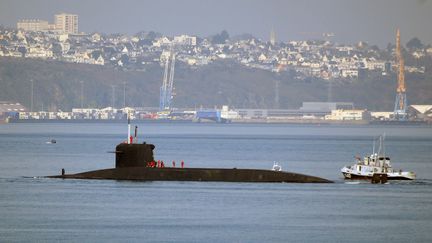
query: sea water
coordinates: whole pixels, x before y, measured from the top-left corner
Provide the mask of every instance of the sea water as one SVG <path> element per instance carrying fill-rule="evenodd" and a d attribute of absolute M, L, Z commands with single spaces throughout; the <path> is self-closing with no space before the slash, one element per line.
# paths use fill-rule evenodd
<path fill-rule="evenodd" d="M 333 180 L 334 184 L 246 183 L 205 182 L 135 182 L 131 181 L 47 179 L 42 176 L 60 174 L 63 167 L 67 174 L 114 167 L 114 146 L 126 139 L 127 130 L 124 124 L 60 124 L 5 124 L 0 127 L 0 242 L 47 242 L 57 241 L 82 242 L 345 242 L 432 242 L 432 129 L 428 127 L 390 126 L 320 126 L 233 124 L 140 124 L 138 141 L 156 144 L 155 157 L 169 166 L 174 159 L 178 166 L 183 159 L 186 167 L 209 167 L 270 169 L 276 160 L 284 170 L 318 176 Z M 391 157 L 394 168 L 416 172 L 418 180 L 407 182 L 391 181 L 387 184 L 372 184 L 365 182 L 345 182 L 339 168 L 354 163 L 354 156 L 363 156 L 372 153 L 373 139 L 386 133 L 386 154 Z M 57 144 L 46 143 L 55 138 Z"/>

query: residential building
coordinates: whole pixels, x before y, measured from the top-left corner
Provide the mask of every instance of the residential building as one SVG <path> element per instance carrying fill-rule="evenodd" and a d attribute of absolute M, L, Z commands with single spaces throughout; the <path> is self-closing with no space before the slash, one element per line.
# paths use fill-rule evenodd
<path fill-rule="evenodd" d="M 181 45 L 193 46 L 196 46 L 196 37 L 192 36 L 185 35 L 181 35 L 179 36 L 174 36 L 174 40 L 172 41 L 176 44 Z"/>
<path fill-rule="evenodd" d="M 17 23 L 17 28 L 21 30 L 28 31 L 44 31 L 48 30 L 48 21 L 37 19 L 22 19 L 24 20 L 19 20 Z"/>
<path fill-rule="evenodd" d="M 56 14 L 54 17 L 54 23 L 56 27 L 56 29 L 64 32 L 65 33 L 77 34 L 78 32 L 78 15 L 65 13 L 59 13 L 61 14 Z"/>

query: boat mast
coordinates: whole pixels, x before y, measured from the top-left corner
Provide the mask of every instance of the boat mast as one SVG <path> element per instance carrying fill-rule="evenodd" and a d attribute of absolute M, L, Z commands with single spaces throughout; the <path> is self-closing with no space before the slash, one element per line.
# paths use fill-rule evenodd
<path fill-rule="evenodd" d="M 379 145 L 377 153 L 378 158 L 381 154 L 382 146 L 382 136 L 379 136 Z"/>
<path fill-rule="evenodd" d="M 130 123 L 130 119 L 129 110 L 127 113 L 128 127 L 128 136 L 126 142 L 127 140 L 127 144 L 130 144 L 130 127 L 131 129 Z"/>

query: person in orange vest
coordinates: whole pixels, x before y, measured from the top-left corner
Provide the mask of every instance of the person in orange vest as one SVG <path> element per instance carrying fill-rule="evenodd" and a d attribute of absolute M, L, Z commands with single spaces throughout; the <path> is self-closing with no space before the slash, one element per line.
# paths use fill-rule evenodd
<path fill-rule="evenodd" d="M 184 161 L 181 161 L 181 168 L 184 168 Z"/>
<path fill-rule="evenodd" d="M 175 167 L 175 161 L 172 161 L 172 166 Z"/>

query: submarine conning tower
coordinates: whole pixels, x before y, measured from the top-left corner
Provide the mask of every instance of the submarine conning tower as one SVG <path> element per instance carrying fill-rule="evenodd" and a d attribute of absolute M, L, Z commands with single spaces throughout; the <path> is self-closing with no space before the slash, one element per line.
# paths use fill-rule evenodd
<path fill-rule="evenodd" d="M 116 153 L 116 163 L 115 168 L 135 167 L 146 167 L 148 162 L 154 161 L 153 150 L 155 149 L 155 145 L 151 144 L 146 144 L 145 142 L 142 144 L 132 144 L 122 143 L 117 145 L 115 153 Z"/>

